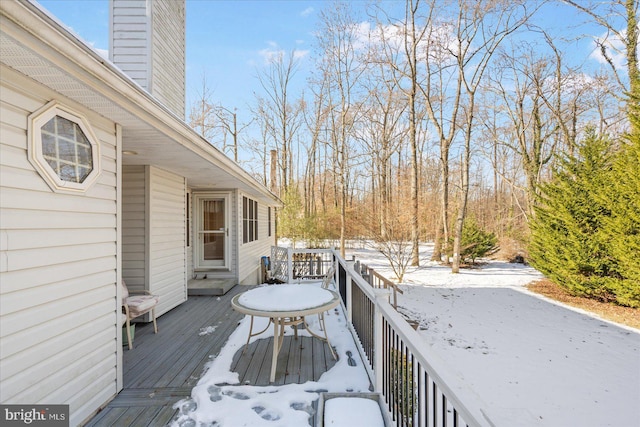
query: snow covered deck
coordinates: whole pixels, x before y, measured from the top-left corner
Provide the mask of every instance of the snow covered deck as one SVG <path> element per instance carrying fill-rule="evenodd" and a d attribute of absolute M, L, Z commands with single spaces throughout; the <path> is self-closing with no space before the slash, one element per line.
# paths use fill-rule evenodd
<path fill-rule="evenodd" d="M 190 397 L 193 389 L 204 372 L 206 364 L 219 353 L 244 316 L 232 310 L 230 302 L 232 297 L 249 288 L 237 286 L 224 296 L 190 296 L 188 301 L 158 319 L 159 334 L 155 335 L 151 324 L 137 324 L 133 350 L 124 350 L 124 389 L 113 401 L 89 422 L 87 426 L 113 426 L 168 425 L 178 410 L 172 408 L 178 401 Z M 336 363 L 326 345 L 318 340 L 302 335 L 297 341 L 287 335 L 279 359 L 275 385 L 298 384 L 317 380 Z M 240 383 L 268 387 L 271 362 L 271 351 L 272 339 L 258 339 L 250 344 L 245 354 L 240 350 L 234 354 L 231 370 L 237 373 Z"/>

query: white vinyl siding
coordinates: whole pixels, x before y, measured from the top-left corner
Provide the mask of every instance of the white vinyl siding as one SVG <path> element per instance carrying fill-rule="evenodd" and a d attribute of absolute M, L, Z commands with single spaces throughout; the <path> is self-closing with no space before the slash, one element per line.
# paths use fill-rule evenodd
<path fill-rule="evenodd" d="M 114 5 L 112 20 L 112 29 L 110 50 L 112 62 L 171 110 L 175 114 L 184 120 L 185 104 L 185 45 L 185 27 L 186 12 L 184 0 L 180 1 L 157 2 L 149 0 L 112 0 Z"/>
<path fill-rule="evenodd" d="M 130 290 L 135 291 L 146 290 L 146 266 L 145 254 L 147 249 L 146 242 L 147 217 L 146 212 L 146 166 L 123 166 L 122 191 L 122 276 Z"/>
<path fill-rule="evenodd" d="M 270 254 L 271 246 L 276 244 L 274 236 L 268 236 L 267 215 L 267 206 L 258 202 L 258 239 L 252 242 L 239 245 L 239 272 L 241 273 L 239 277 L 239 282 L 243 284 L 257 284 L 259 280 L 260 260 L 262 256 L 267 256 Z M 240 196 L 238 206 L 240 222 L 242 219 L 242 196 Z M 242 234 L 240 231 L 239 236 L 239 242 L 242 242 Z"/>
<path fill-rule="evenodd" d="M 186 223 L 186 187 L 184 178 L 151 166 L 128 166 L 123 168 L 123 203 L 122 210 L 123 246 L 123 277 L 130 289 L 134 291 L 146 290 L 161 297 L 155 314 L 159 316 L 185 301 L 187 296 L 186 284 L 187 280 L 186 237 L 185 229 Z M 151 320 L 147 315 L 140 319 L 147 321 Z"/>
<path fill-rule="evenodd" d="M 117 392 L 117 336 L 120 332 L 119 303 L 116 299 L 117 256 L 117 195 L 116 136 L 114 123 L 67 100 L 3 66 L 0 72 L 1 97 L 0 106 L 0 270 L 2 276 L 0 291 L 0 398 L 3 403 L 70 403 L 71 425 L 77 425 Z M 55 194 L 27 160 L 27 116 L 54 98 L 86 116 L 101 145 L 103 168 L 94 186 L 82 194 Z"/>
<path fill-rule="evenodd" d="M 150 92 L 177 115 L 184 120 L 185 104 L 185 28 L 185 1 L 171 1 L 169 2 L 152 2 L 153 11 L 152 32 L 153 36 L 152 51 L 152 81 Z"/>
<path fill-rule="evenodd" d="M 186 183 L 184 178 L 154 167 L 148 167 L 149 197 L 148 245 L 148 291 L 161 297 L 155 314 L 159 316 L 185 301 L 187 297 L 186 252 L 186 240 L 185 236 L 186 218 Z"/>
<path fill-rule="evenodd" d="M 150 80 L 150 50 L 148 33 L 150 24 L 147 17 L 147 0 L 113 0 L 113 9 L 111 18 L 112 26 L 111 44 L 109 49 L 111 61 L 115 64 L 140 85 L 145 88 L 149 88 Z"/>

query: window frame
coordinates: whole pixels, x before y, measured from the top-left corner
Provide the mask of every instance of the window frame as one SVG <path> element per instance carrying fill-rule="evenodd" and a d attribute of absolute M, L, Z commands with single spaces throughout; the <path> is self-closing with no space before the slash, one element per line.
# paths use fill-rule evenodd
<path fill-rule="evenodd" d="M 53 191 L 67 193 L 82 193 L 87 191 L 96 181 L 101 172 L 101 166 L 100 145 L 87 119 L 81 114 L 55 101 L 51 101 L 28 117 L 28 157 L 30 162 Z M 91 147 L 92 170 L 88 173 L 83 182 L 76 182 L 63 180 L 44 157 L 43 150 L 42 127 L 57 116 L 63 118 L 77 125 L 83 133 Z"/>
<path fill-rule="evenodd" d="M 243 195 L 242 198 L 242 218 L 243 244 L 247 244 L 259 240 L 258 225 L 258 214 L 259 206 L 257 201 Z"/>

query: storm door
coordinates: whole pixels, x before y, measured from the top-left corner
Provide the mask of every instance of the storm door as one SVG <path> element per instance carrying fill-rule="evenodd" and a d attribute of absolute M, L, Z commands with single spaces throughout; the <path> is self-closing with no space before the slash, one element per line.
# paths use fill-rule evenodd
<path fill-rule="evenodd" d="M 227 194 L 216 195 L 208 194 L 206 195 L 195 195 L 197 211 L 196 216 L 197 220 L 196 235 L 197 240 L 196 245 L 196 269 L 209 268 L 228 268 L 229 264 L 229 222 L 230 216 L 228 211 L 229 207 L 229 198 Z"/>

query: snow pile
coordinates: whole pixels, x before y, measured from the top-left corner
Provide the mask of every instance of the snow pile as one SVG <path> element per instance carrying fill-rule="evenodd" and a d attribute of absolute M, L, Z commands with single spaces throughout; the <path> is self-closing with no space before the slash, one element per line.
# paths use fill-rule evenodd
<path fill-rule="evenodd" d="M 201 336 L 209 335 L 213 333 L 217 328 L 217 326 L 209 326 L 201 328 L 198 335 Z"/>
<path fill-rule="evenodd" d="M 325 314 L 325 322 L 332 345 L 340 356 L 333 368 L 323 374 L 317 382 L 262 387 L 243 384 L 239 384 L 238 374 L 231 371 L 233 357 L 245 344 L 249 329 L 250 317 L 245 317 L 230 337 L 218 356 L 211 361 L 206 372 L 192 391 L 191 398 L 177 402 L 173 407 L 181 410 L 178 417 L 171 426 L 178 427 L 208 425 L 231 426 L 262 426 L 297 427 L 309 425 L 313 410 L 312 405 L 319 397 L 321 392 L 369 392 L 369 380 L 362 361 L 358 359 L 356 366 L 349 366 L 347 352 L 358 357 L 358 352 L 348 329 L 344 314 L 340 308 L 337 313 L 333 310 Z M 269 319 L 256 317 L 254 321 L 254 330 L 261 330 L 267 326 Z M 251 343 L 258 339 L 270 339 L 273 335 L 273 328 L 269 327 L 265 333 L 251 339 Z M 311 329 L 319 330 L 317 315 L 307 319 Z M 301 336 L 310 336 L 306 330 L 302 329 L 297 332 Z M 285 334 L 293 334 L 290 327 Z"/>
<path fill-rule="evenodd" d="M 384 427 L 384 420 L 381 414 L 378 402 L 374 400 L 364 398 L 338 397 L 327 400 L 325 404 L 324 415 L 324 425 L 335 427 L 352 427 L 356 426 L 379 427 Z"/>

